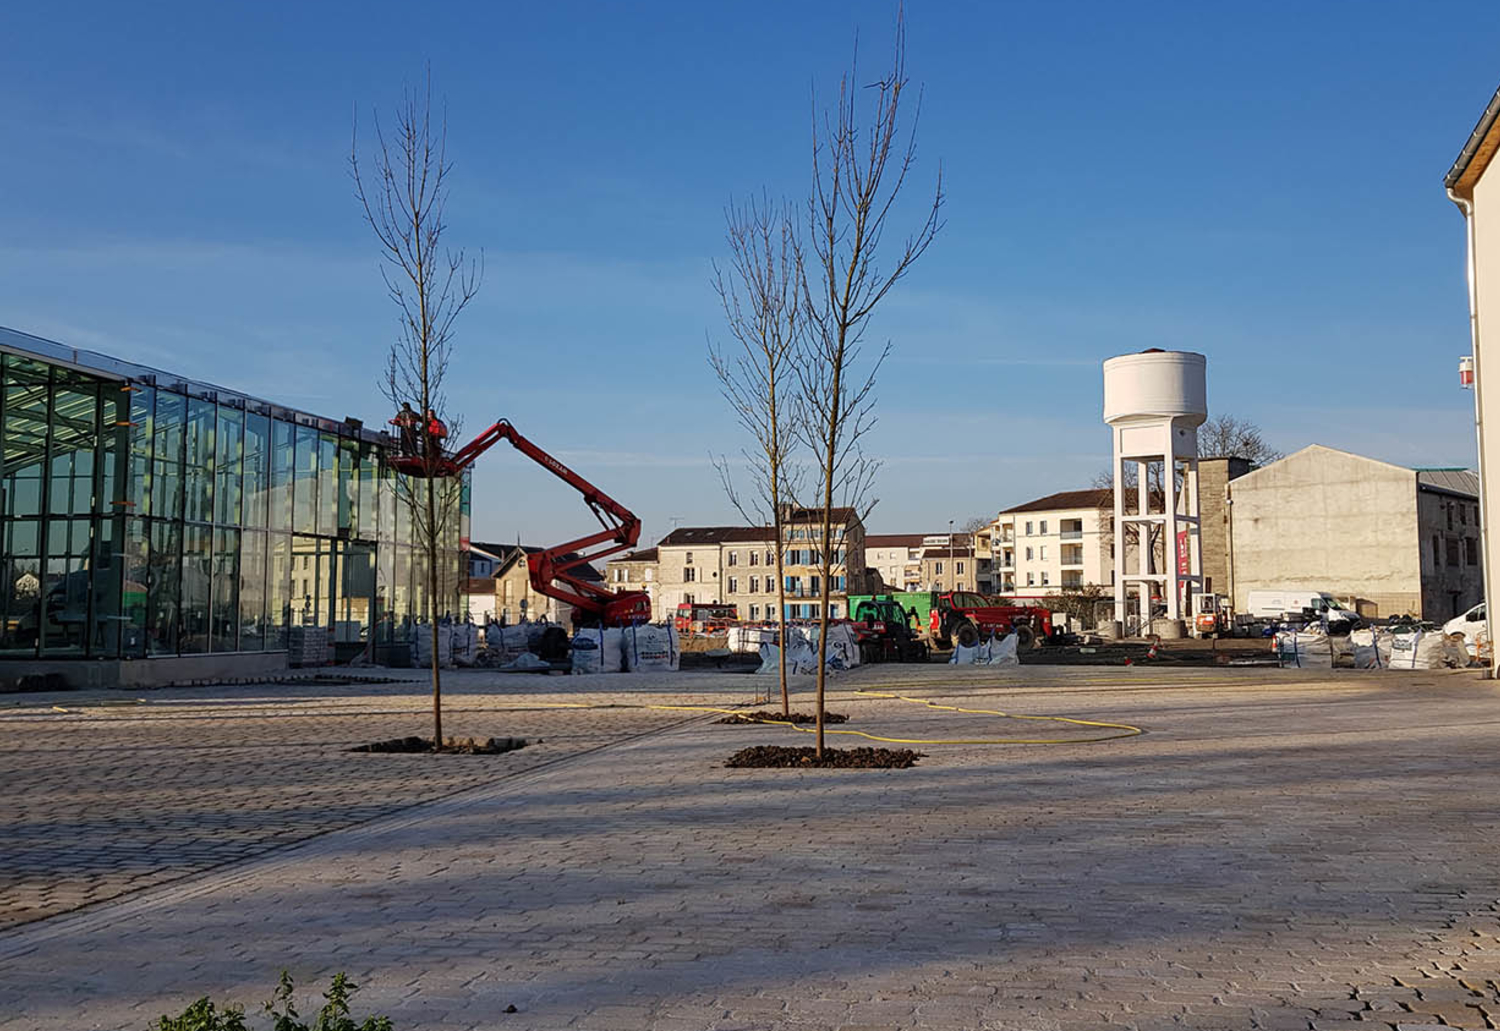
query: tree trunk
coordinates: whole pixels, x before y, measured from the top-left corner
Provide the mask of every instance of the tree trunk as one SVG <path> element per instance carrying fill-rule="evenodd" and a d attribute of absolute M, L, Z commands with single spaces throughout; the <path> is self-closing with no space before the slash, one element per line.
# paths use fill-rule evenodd
<path fill-rule="evenodd" d="M 821 550 L 819 567 L 822 573 L 819 649 L 817 654 L 816 687 L 816 755 L 821 759 L 824 753 L 825 733 L 825 702 L 827 642 L 829 626 L 829 607 L 832 560 L 831 535 L 831 515 L 840 414 L 840 399 L 841 377 L 844 354 L 841 331 L 835 358 L 826 441 L 821 524 Z"/>
<path fill-rule="evenodd" d="M 774 519 L 775 547 L 775 560 L 778 606 L 779 676 L 783 715 L 790 715 L 788 682 L 787 677 L 787 628 L 784 571 L 784 557 L 783 548 L 784 526 L 779 506 Z M 777 492 L 774 485 L 772 489 L 773 500 Z"/>
<path fill-rule="evenodd" d="M 432 476 L 425 479 L 426 489 L 428 574 L 428 613 L 431 637 L 431 674 L 433 698 L 434 750 L 441 748 L 443 742 L 439 650 L 439 632 L 436 618 L 438 573 L 438 535 L 436 523 L 436 508 Z"/>

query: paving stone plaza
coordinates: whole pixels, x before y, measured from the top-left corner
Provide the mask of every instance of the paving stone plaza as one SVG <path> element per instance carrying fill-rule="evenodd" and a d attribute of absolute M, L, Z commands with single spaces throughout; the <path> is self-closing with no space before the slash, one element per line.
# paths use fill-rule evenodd
<path fill-rule="evenodd" d="M 967 716 L 854 692 L 894 691 L 951 705 L 1132 723 L 1147 733 L 1090 745 L 930 745 L 917 768 L 889 771 L 724 769 L 722 760 L 746 743 L 807 744 L 789 729 L 715 725 L 711 715 L 639 704 L 730 706 L 750 702 L 765 678 L 710 673 L 559 678 L 460 672 L 447 678 L 447 732 L 541 740 L 501 756 L 349 754 L 348 746 L 428 730 L 426 685 L 417 674 L 389 683 L 304 683 L 105 694 L 13 695 L 0 712 L 0 1030 L 140 1029 L 205 993 L 257 1011 L 285 967 L 311 1001 L 337 970 L 362 986 L 355 1009 L 391 1015 L 398 1031 L 486 1028 L 697 1029 L 1500 1027 L 1500 821 L 1496 817 L 1500 690 L 1477 674 L 1026 668 L 1010 671 L 895 666 L 863 669 L 834 680 L 830 708 L 850 714 L 849 728 L 897 738 L 1078 736 L 1079 728 Z"/>

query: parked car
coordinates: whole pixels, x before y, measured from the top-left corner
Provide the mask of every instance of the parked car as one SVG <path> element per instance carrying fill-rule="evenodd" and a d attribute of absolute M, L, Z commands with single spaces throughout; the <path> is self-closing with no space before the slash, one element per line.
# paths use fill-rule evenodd
<path fill-rule="evenodd" d="M 1485 603 L 1481 602 L 1466 612 L 1448 621 L 1443 627 L 1444 634 L 1453 634 L 1458 633 L 1463 635 L 1465 646 L 1471 655 L 1478 655 L 1478 638 L 1480 634 L 1488 632 Z"/>

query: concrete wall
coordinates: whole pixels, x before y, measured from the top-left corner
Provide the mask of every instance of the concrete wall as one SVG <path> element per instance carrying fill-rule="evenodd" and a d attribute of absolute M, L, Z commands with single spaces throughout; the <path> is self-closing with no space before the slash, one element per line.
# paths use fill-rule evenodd
<path fill-rule="evenodd" d="M 287 652 L 260 652 L 256 653 L 225 653 L 126 660 L 33 660 L 0 662 L 0 685 L 13 686 L 24 677 L 59 677 L 70 689 L 117 689 L 130 690 L 179 684 L 233 682 L 282 675 L 289 671 Z"/>
<path fill-rule="evenodd" d="M 1205 593 L 1229 594 L 1228 508 L 1225 502 L 1225 489 L 1230 481 L 1248 473 L 1251 467 L 1246 460 L 1238 458 L 1206 458 L 1199 461 L 1199 487 L 1201 551 Z"/>
<path fill-rule="evenodd" d="M 1382 616 L 1422 610 L 1422 567 L 1419 547 L 1416 472 L 1315 444 L 1232 482 L 1230 520 L 1234 605 L 1243 611 L 1249 590 L 1303 587 L 1363 601 L 1368 614 Z"/>
<path fill-rule="evenodd" d="M 1500 496 L 1500 171 L 1492 163 L 1482 174 L 1473 189 L 1474 276 L 1472 302 L 1476 309 L 1475 340 L 1477 398 L 1483 430 L 1480 454 L 1481 462 L 1482 493 L 1487 500 Z M 1490 568 L 1500 568 L 1500 533 L 1490 521 L 1485 537 L 1487 552 L 1483 557 Z M 1493 507 L 1486 501 L 1487 519 L 1493 516 Z M 1495 665 L 1500 668 L 1500 649 L 1496 649 Z M 1493 375 L 1496 384 L 1487 383 Z"/>

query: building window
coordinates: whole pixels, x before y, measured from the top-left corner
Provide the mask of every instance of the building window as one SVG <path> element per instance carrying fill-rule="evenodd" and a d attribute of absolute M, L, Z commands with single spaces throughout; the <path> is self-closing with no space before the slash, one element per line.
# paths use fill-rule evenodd
<path fill-rule="evenodd" d="M 1027 576 L 1027 586 L 1035 586 L 1035 574 L 1028 571 Z"/>
<path fill-rule="evenodd" d="M 684 593 L 682 596 L 684 604 L 692 605 L 695 601 L 695 596 L 691 593 Z"/>
<path fill-rule="evenodd" d="M 1468 507 L 1465 505 L 1460 505 L 1459 510 L 1460 524 L 1466 526 L 1468 523 Z"/>
<path fill-rule="evenodd" d="M 737 577 L 728 577 L 728 593 L 738 593 L 738 581 Z"/>
<path fill-rule="evenodd" d="M 773 566 L 775 561 L 774 551 L 770 550 L 766 550 L 764 553 L 764 564 L 767 566 Z"/>
<path fill-rule="evenodd" d="M 941 560 L 935 562 L 935 571 L 934 569 L 936 575 L 942 575 L 944 571 L 943 564 Z"/>
<path fill-rule="evenodd" d="M 1459 542 L 1457 538 L 1451 537 L 1446 540 L 1446 555 L 1447 565 L 1452 566 L 1456 566 L 1460 565 Z"/>
<path fill-rule="evenodd" d="M 749 617 L 752 621 L 759 619 L 759 606 L 753 603 L 749 608 Z"/>
<path fill-rule="evenodd" d="M 1025 548 L 1025 557 L 1027 561 L 1032 561 L 1034 558 L 1034 549 L 1029 546 Z"/>
<path fill-rule="evenodd" d="M 759 578 L 755 576 L 751 576 L 749 583 L 749 593 L 756 594 L 760 593 L 759 586 Z"/>
<path fill-rule="evenodd" d="M 962 576 L 965 572 L 965 565 L 963 561 L 955 561 L 955 570 L 956 574 Z"/>
<path fill-rule="evenodd" d="M 1041 583 L 1044 587 L 1049 584 L 1049 573 L 1045 571 L 1041 572 Z"/>
<path fill-rule="evenodd" d="M 1039 531 L 1041 535 L 1047 535 L 1048 531 L 1048 520 L 1041 520 L 1039 524 Z"/>
<path fill-rule="evenodd" d="M 1433 535 L 1431 539 L 1432 547 L 1432 558 L 1434 566 L 1441 566 L 1441 550 L 1440 539 L 1438 535 Z"/>
<path fill-rule="evenodd" d="M 835 619 L 839 618 L 839 605 L 836 603 L 830 603 L 829 610 L 829 619 Z"/>
<path fill-rule="evenodd" d="M 654 582 L 654 568 L 648 567 L 643 570 L 643 582 Z"/>
<path fill-rule="evenodd" d="M 758 565 L 760 556 L 758 551 L 751 551 L 749 554 L 749 565 L 754 566 Z"/>
<path fill-rule="evenodd" d="M 732 567 L 738 565 L 738 555 L 737 551 L 729 551 L 727 557 L 727 565 Z"/>
<path fill-rule="evenodd" d="M 1039 549 L 1039 559 L 1043 561 L 1047 560 L 1047 545 L 1042 545 Z"/>
<path fill-rule="evenodd" d="M 1467 564 L 1471 566 L 1475 566 L 1479 564 L 1478 549 L 1478 542 L 1477 538 L 1466 538 Z"/>
<path fill-rule="evenodd" d="M 1025 532 L 1028 536 L 1032 535 L 1034 531 L 1033 529 L 1034 523 L 1028 520 L 1025 524 Z"/>
<path fill-rule="evenodd" d="M 695 576 L 696 572 L 695 568 L 691 567 L 686 567 L 684 570 L 683 581 L 689 583 L 695 582 L 696 578 Z"/>
<path fill-rule="evenodd" d="M 1453 511 L 1454 507 L 1452 503 L 1445 505 L 1447 529 L 1451 531 L 1454 529 Z"/>

